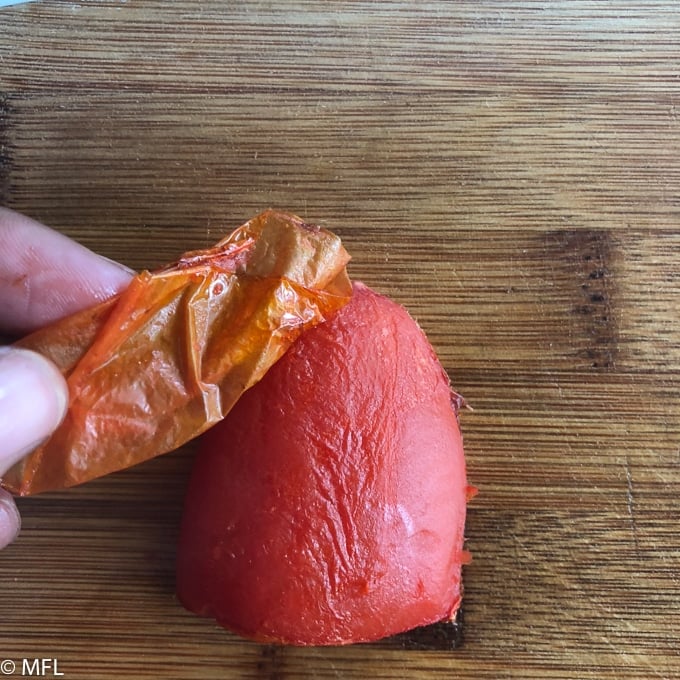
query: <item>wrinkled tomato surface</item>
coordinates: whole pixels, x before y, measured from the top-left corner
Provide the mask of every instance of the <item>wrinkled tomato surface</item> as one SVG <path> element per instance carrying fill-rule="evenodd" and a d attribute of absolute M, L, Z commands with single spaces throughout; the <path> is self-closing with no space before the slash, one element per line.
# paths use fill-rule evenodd
<path fill-rule="evenodd" d="M 196 613 L 214 618 L 224 627 L 255 640 L 299 644 L 339 644 L 372 640 L 454 616 L 460 603 L 466 497 L 465 463 L 457 416 L 459 401 L 423 332 L 401 306 L 356 283 L 352 300 L 329 321 L 305 333 L 258 384 L 245 393 L 227 417 L 205 436 L 189 484 L 178 554 L 177 589 L 182 604 Z"/>

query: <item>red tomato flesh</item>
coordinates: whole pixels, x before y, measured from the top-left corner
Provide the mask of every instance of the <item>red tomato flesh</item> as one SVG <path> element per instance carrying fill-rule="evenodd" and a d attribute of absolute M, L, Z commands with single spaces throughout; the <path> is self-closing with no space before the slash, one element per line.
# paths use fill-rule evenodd
<path fill-rule="evenodd" d="M 220 625 L 254 640 L 295 644 L 339 644 L 368 641 L 452 617 L 460 605 L 466 496 L 466 477 L 462 441 L 457 418 L 458 399 L 422 330 L 401 306 L 357 283 L 351 302 L 327 322 L 305 333 L 254 388 L 245 393 L 224 421 L 206 434 L 194 467 L 186 501 L 178 553 L 177 590 L 181 602 L 192 612 L 215 618 Z"/>

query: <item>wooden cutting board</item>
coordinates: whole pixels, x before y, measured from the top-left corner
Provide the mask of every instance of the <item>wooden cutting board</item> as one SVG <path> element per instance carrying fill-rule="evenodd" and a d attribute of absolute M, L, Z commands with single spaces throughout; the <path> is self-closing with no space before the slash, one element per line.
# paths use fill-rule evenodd
<path fill-rule="evenodd" d="M 672 679 L 680 675 L 680 9 L 674 0 L 385 2 L 45 1 L 0 10 L 0 202 L 29 214 L 133 268 L 155 267 L 190 248 L 204 247 L 267 206 L 290 210 L 340 233 L 354 258 L 350 274 L 405 304 L 427 331 L 453 381 L 474 409 L 463 415 L 470 481 L 481 488 L 469 511 L 467 534 L 474 561 L 465 569 L 464 644 L 458 649 L 404 649 L 396 642 L 325 649 L 278 648 L 251 644 L 183 611 L 174 598 L 174 549 L 192 447 L 69 492 L 23 499 L 23 536 L 0 556 L 0 662 L 54 658 L 64 678 L 457 678 Z"/>

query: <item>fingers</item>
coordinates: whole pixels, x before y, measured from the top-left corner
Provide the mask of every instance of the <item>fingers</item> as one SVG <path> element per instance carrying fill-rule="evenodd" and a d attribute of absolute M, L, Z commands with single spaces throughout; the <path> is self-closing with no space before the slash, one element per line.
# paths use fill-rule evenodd
<path fill-rule="evenodd" d="M 126 287 L 134 273 L 121 265 L 99 256 L 64 236 L 26 217 L 0 207 L 0 331 L 18 334 L 29 332 L 109 297 Z M 65 381 L 57 369 L 46 359 L 35 353 L 14 348 L 0 347 L 0 475 L 49 436 L 62 420 L 67 406 L 68 396 Z M 12 496 L 0 488 L 0 549 L 12 542 L 20 530 L 20 517 Z"/>
<path fill-rule="evenodd" d="M 9 493 L 0 488 L 0 550 L 4 548 L 15 540 L 18 534 L 21 526 L 21 519 L 13 497 Z"/>
<path fill-rule="evenodd" d="M 0 351 L 0 474 L 4 472 L 51 434 L 61 421 L 65 413 L 68 399 L 66 383 L 59 371 L 45 358 L 36 353 L 25 350 L 2 347 Z M 19 528 L 19 516 L 11 496 L 2 491 L 0 495 L 0 549 L 11 542 L 17 535 Z"/>
<path fill-rule="evenodd" d="M 54 430 L 63 418 L 68 401 L 66 383 L 61 374 L 47 359 L 36 353 L 21 349 L 0 348 L 0 469 L 6 470 L 34 448 Z"/>
<path fill-rule="evenodd" d="M 133 272 L 119 264 L 97 255 L 79 244 L 29 218 L 4 208 L 0 208 L 0 331 L 16 334 L 29 332 L 114 295 L 128 284 Z"/>

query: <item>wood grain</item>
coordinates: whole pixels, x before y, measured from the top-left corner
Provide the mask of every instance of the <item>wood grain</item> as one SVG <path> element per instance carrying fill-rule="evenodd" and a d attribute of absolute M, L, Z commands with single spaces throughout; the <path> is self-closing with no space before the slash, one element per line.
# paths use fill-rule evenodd
<path fill-rule="evenodd" d="M 253 645 L 183 611 L 174 598 L 174 547 L 192 447 L 66 493 L 21 500 L 25 526 L 20 540 L 0 556 L 0 659 L 55 657 L 66 678 L 472 678 L 631 679 L 680 677 L 680 321 L 680 10 L 673 0 L 388 2 L 160 2 L 46 1 L 0 10 L 0 202 L 33 215 L 92 248 L 136 268 L 156 267 L 189 248 L 205 246 L 267 206 L 293 210 L 340 233 L 354 257 L 350 273 L 406 305 L 428 333 L 455 385 L 474 409 L 462 415 L 470 478 L 482 491 L 470 508 L 467 534 L 474 561 L 466 570 L 464 644 L 456 651 L 421 649 L 394 641 L 341 648 L 281 648 Z"/>

